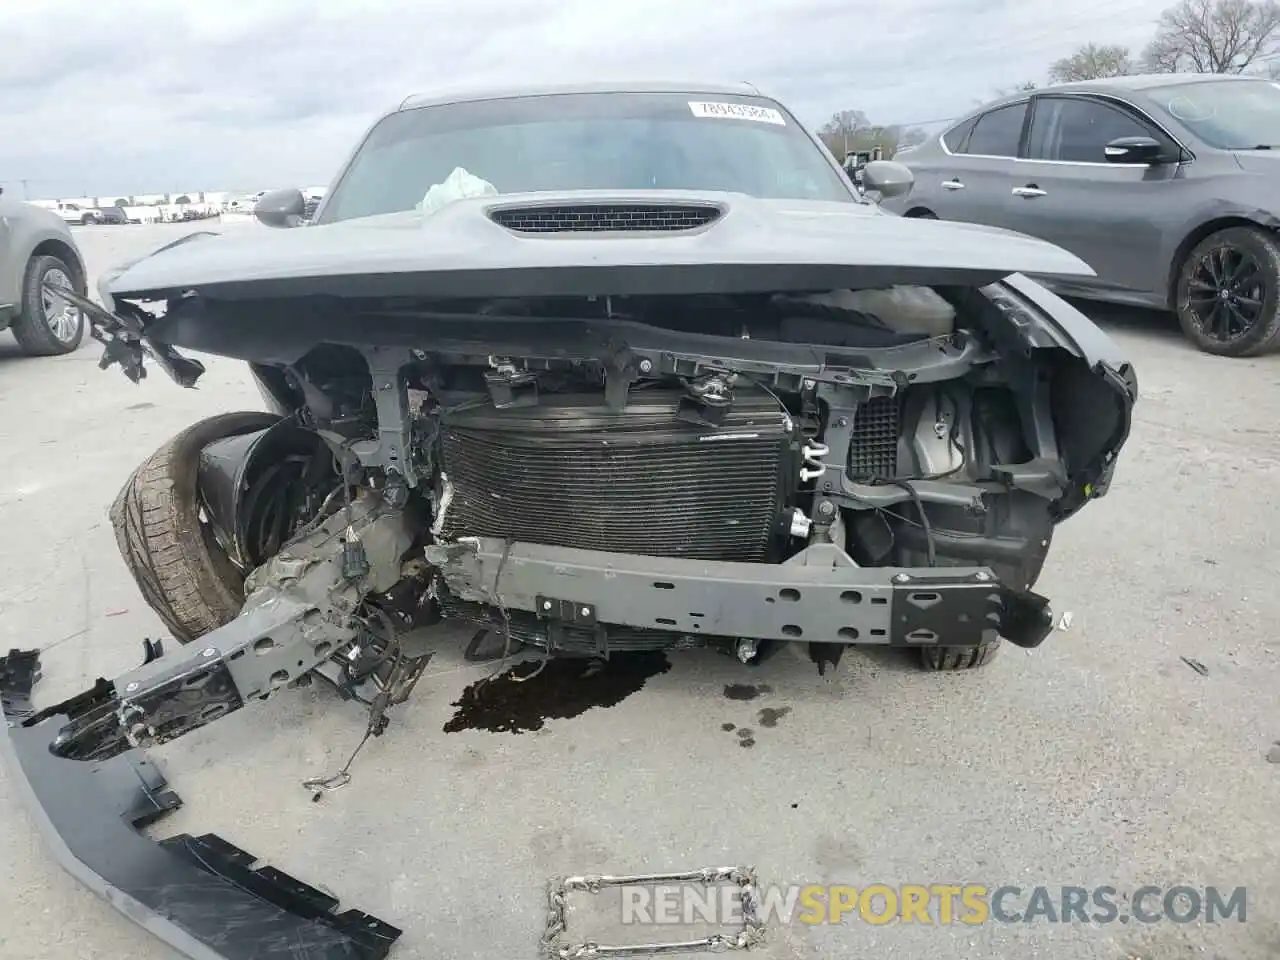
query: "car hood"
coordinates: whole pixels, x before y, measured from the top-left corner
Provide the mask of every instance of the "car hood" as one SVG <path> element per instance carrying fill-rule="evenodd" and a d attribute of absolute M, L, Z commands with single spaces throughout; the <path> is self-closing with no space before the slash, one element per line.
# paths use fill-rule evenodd
<path fill-rule="evenodd" d="M 1235 151 L 1234 156 L 1239 166 L 1246 172 L 1273 176 L 1280 175 L 1280 151 L 1274 150 L 1251 150 L 1249 151 Z"/>
<path fill-rule="evenodd" d="M 343 296 L 505 297 L 754 292 L 886 285 L 891 283 L 986 284 L 1014 273 L 1090 276 L 1094 273 L 1081 259 L 1047 242 L 997 228 L 951 222 L 905 219 L 886 214 L 869 204 L 758 199 L 736 194 L 643 191 L 634 193 L 525 194 L 462 199 L 430 214 L 414 211 L 287 229 L 252 227 L 189 237 L 105 275 L 99 289 L 107 297 L 162 298 L 194 292 L 213 297 L 267 297 L 324 294 Z M 593 233 L 571 232 L 520 233 L 500 225 L 492 217 L 512 209 L 631 205 L 714 205 L 720 213 L 710 224 L 688 230 Z"/>

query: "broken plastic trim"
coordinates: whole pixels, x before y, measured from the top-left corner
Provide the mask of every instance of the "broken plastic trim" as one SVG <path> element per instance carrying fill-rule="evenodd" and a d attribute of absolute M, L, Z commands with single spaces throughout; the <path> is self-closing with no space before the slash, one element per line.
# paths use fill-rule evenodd
<path fill-rule="evenodd" d="M 83 312 L 88 320 L 91 336 L 105 346 L 99 365 L 100 370 L 119 363 L 127 378 L 136 384 L 145 377 L 144 356 L 150 356 L 175 383 L 186 388 L 193 388 L 205 371 L 204 365 L 198 360 L 182 356 L 171 346 L 157 341 L 146 331 L 150 318 L 136 306 L 124 304 L 114 314 L 87 298 L 61 287 L 46 286 L 48 292 L 69 302 Z"/>
<path fill-rule="evenodd" d="M 138 832 L 183 803 L 145 753 L 137 748 L 99 762 L 83 762 L 55 757 L 49 747 L 67 717 L 55 716 L 27 727 L 21 722 L 32 715 L 31 691 L 39 676 L 39 653 L 15 650 L 0 659 L 0 702 L 8 728 L 0 748 L 42 834 L 63 868 L 135 922 L 192 960 L 254 960 L 271 955 L 299 960 L 384 960 L 402 931 L 357 909 L 338 913 L 336 899 L 269 866 L 254 867 L 257 858 L 215 835 L 180 835 L 156 843 Z"/>

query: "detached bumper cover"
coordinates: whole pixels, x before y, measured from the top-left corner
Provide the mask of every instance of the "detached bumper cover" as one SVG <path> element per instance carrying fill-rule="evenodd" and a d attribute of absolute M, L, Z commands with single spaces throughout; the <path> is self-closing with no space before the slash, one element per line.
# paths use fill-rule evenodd
<path fill-rule="evenodd" d="M 60 759 L 48 748 L 67 718 L 55 715 L 33 726 L 22 725 L 32 714 L 30 694 L 40 672 L 37 652 L 14 651 L 0 659 L 0 698 L 8 733 L 0 739 L 0 749 L 27 798 L 36 823 L 62 867 L 124 914 L 192 960 L 383 960 L 402 931 L 355 909 L 337 913 L 335 899 L 271 867 L 251 868 L 258 859 L 215 835 L 180 835 L 156 843 L 137 831 L 182 805 L 153 762 L 138 748 L 97 763 Z"/>

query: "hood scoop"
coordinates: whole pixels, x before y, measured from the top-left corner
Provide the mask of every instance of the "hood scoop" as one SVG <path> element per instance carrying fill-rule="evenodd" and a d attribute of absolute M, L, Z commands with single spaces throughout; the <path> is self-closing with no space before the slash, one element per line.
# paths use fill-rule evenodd
<path fill-rule="evenodd" d="M 523 234 L 584 233 L 676 232 L 695 230 L 713 222 L 721 216 L 721 208 L 709 204 L 639 203 L 543 205 L 499 208 L 490 212 L 490 219 L 509 230 Z"/>

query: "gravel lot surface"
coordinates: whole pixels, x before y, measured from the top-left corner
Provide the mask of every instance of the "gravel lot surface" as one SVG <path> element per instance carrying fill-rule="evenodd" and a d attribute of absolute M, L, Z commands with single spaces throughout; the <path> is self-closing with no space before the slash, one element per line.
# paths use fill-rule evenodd
<path fill-rule="evenodd" d="M 219 833 L 282 868 L 404 928 L 393 958 L 531 958 L 543 924 L 545 879 L 563 873 L 665 871 L 750 862 L 766 883 L 983 883 L 989 886 L 1247 886 L 1246 923 L 870 925 L 854 917 L 839 925 L 774 927 L 761 956 L 926 960 L 984 956 L 1062 960 L 1280 957 L 1280 766 L 1265 759 L 1280 734 L 1280 496 L 1280 356 L 1239 362 L 1198 355 L 1179 338 L 1171 318 L 1107 310 L 1101 319 L 1136 362 L 1143 398 L 1112 492 L 1060 530 L 1040 587 L 1073 622 L 1032 653 L 1006 648 L 989 668 L 967 675 L 926 675 L 907 658 L 876 651 L 847 655 L 834 677 L 786 655 L 755 671 L 715 655 L 683 655 L 629 699 L 528 733 L 442 732 L 464 687 L 492 668 L 464 664 L 458 651 L 442 652 L 388 732 L 359 758 L 351 785 L 315 804 L 299 782 L 336 769 L 362 734 L 364 715 L 322 688 L 293 691 L 154 752 L 187 805 L 157 830 Z M 22 359 L 8 334 L 0 333 L 0 531 L 0 648 L 39 646 L 44 652 L 43 703 L 124 671 L 139 659 L 141 638 L 162 633 L 117 556 L 105 509 L 132 468 L 170 435 L 204 415 L 261 405 L 241 365 L 214 358 L 199 390 L 182 391 L 156 371 L 139 386 L 99 369 L 96 342 L 63 359 Z M 0 958 L 160 958 L 168 951 L 59 871 L 0 773 L 0 866 L 9 905 L 0 934 Z M 92 272 L 155 247 L 196 226 L 158 225 L 78 230 Z M 750 701 L 725 697 L 729 683 L 768 683 L 772 692 Z M 729 723 L 754 730 L 754 746 L 744 750 Z M 664 939 L 664 930 L 629 930 L 639 939 Z"/>

